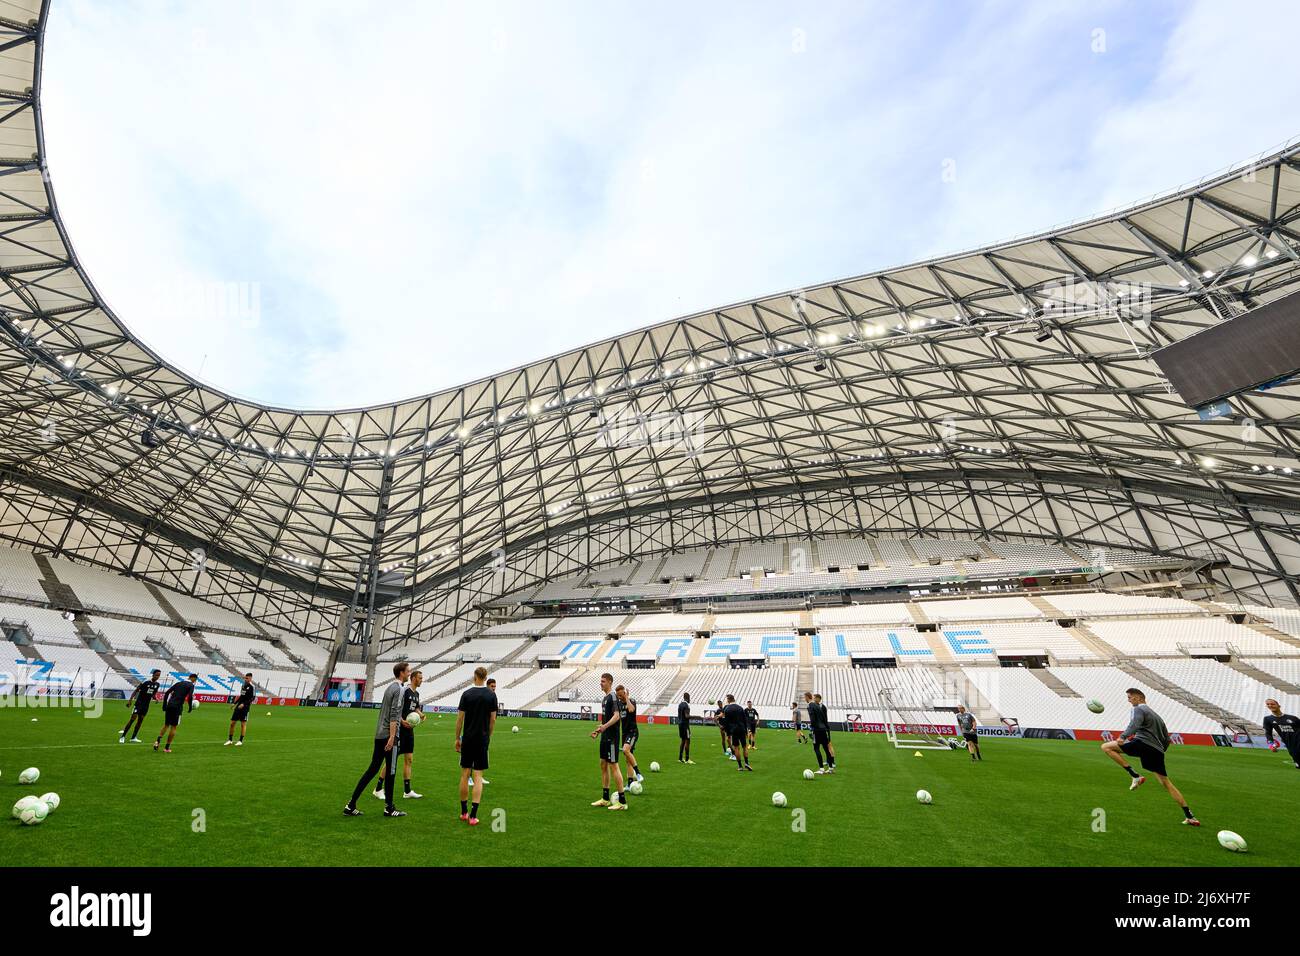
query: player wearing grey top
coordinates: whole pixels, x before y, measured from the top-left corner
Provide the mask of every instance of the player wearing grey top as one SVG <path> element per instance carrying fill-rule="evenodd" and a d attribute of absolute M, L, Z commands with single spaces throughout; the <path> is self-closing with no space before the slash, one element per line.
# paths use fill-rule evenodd
<path fill-rule="evenodd" d="M 1133 709 L 1128 728 L 1123 732 L 1121 741 L 1107 741 L 1102 744 L 1103 752 L 1122 767 L 1131 778 L 1130 791 L 1135 790 L 1145 782 L 1146 777 L 1136 773 L 1126 760 L 1126 756 L 1139 758 L 1144 770 L 1154 774 L 1168 793 L 1184 811 L 1183 825 L 1200 826 L 1199 820 L 1194 816 L 1182 794 L 1166 774 L 1165 758 L 1171 739 L 1163 720 L 1147 705 L 1144 692 L 1137 688 L 1130 688 L 1125 692 Z"/>
<path fill-rule="evenodd" d="M 973 762 L 982 760 L 976 728 L 977 723 L 974 715 L 968 712 L 964 705 L 958 705 L 956 713 L 956 719 L 967 749 Z"/>
<path fill-rule="evenodd" d="M 387 767 L 384 791 L 385 804 L 384 817 L 401 817 L 407 814 L 395 808 L 393 799 L 398 752 L 396 745 L 399 726 L 405 724 L 402 718 L 402 704 L 409 663 L 399 662 L 393 666 L 394 681 L 386 689 L 380 705 L 372 755 L 370 764 L 359 780 L 350 800 L 342 812 L 349 816 L 358 816 L 362 813 L 356 806 L 357 800 L 382 766 Z"/>

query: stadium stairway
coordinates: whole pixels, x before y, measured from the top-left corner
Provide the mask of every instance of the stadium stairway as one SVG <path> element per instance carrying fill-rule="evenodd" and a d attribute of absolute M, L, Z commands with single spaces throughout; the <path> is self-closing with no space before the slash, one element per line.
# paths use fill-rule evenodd
<path fill-rule="evenodd" d="M 1047 617 L 1055 619 L 1063 618 L 1069 616 L 1064 614 L 1046 599 L 1040 595 L 1034 594 L 1026 594 L 1025 596 L 1032 605 L 1044 613 Z"/>
<path fill-rule="evenodd" d="M 956 663 L 938 666 L 939 673 L 938 678 L 940 686 L 962 700 L 967 708 L 973 713 L 982 725 L 1001 725 L 1001 715 L 968 677 L 964 669 Z"/>
<path fill-rule="evenodd" d="M 1061 698 L 1081 698 L 1080 694 L 1048 670 L 1044 668 L 1029 668 L 1028 672 Z"/>
<path fill-rule="evenodd" d="M 726 576 L 729 579 L 737 577 L 738 570 L 737 566 L 739 559 L 739 548 L 732 547 L 730 550 L 730 559 L 728 565 L 728 570 Z M 708 572 L 710 566 L 713 562 L 713 553 L 711 553 L 703 572 Z M 703 573 L 699 576 L 704 579 L 707 575 Z"/>
<path fill-rule="evenodd" d="M 942 638 L 938 630 L 922 634 L 937 663 L 941 664 L 955 664 L 956 660 L 947 644 Z"/>
<path fill-rule="evenodd" d="M 40 585 L 54 607 L 58 608 L 78 610 L 83 607 L 82 603 L 71 587 L 60 581 L 46 556 L 38 554 L 32 554 L 35 562 L 41 570 Z"/>
<path fill-rule="evenodd" d="M 144 586 L 154 598 L 165 613 L 170 621 L 178 627 L 183 629 L 188 628 L 188 624 L 166 597 L 165 591 L 149 582 L 145 581 Z"/>
<path fill-rule="evenodd" d="M 129 681 L 139 682 L 126 666 L 121 663 L 110 643 L 103 635 L 95 631 L 83 615 L 77 615 L 73 622 L 74 630 L 82 640 L 86 647 L 94 651 L 106 663 L 112 671 L 122 676 Z"/>
<path fill-rule="evenodd" d="M 1294 648 L 1300 651 L 1300 639 L 1292 636 L 1271 626 L 1266 622 L 1256 620 L 1243 625 L 1255 631 Z"/>
<path fill-rule="evenodd" d="M 1119 660 L 1116 665 L 1122 670 L 1148 686 L 1198 712 L 1210 719 L 1230 728 L 1243 728 L 1253 735 L 1263 735 L 1262 725 L 1238 716 L 1203 699 L 1178 685 L 1174 684 L 1146 666 L 1134 660 Z"/>
<path fill-rule="evenodd" d="M 687 667 L 680 667 L 671 682 L 663 690 L 659 697 L 660 704 L 649 710 L 649 714 L 655 714 L 661 710 L 671 715 L 676 715 L 676 705 L 681 689 L 693 673 L 692 669 Z"/>
<path fill-rule="evenodd" d="M 930 623 L 930 619 L 921 607 L 919 602 L 913 601 L 908 601 L 905 605 L 912 619 L 916 623 Z"/>
<path fill-rule="evenodd" d="M 915 551 L 910 542 L 906 539 L 901 539 L 901 543 L 905 551 L 912 559 L 913 565 L 922 565 L 927 563 Z"/>
<path fill-rule="evenodd" d="M 11 645 L 17 648 L 20 653 L 28 660 L 35 661 L 43 661 L 44 659 L 31 643 L 20 643 L 9 637 L 8 639 Z"/>
<path fill-rule="evenodd" d="M 1300 696 L 1300 686 L 1267 672 L 1261 670 L 1246 662 L 1236 658 L 1231 658 L 1225 665 L 1244 675 L 1254 679 L 1283 693 Z"/>
<path fill-rule="evenodd" d="M 991 546 L 986 542 L 980 541 L 982 542 L 978 542 L 978 546 L 986 557 L 992 560 L 1002 560 L 1001 556 L 992 550 Z"/>
<path fill-rule="evenodd" d="M 1088 649 L 1104 661 L 1114 661 L 1124 656 L 1116 648 L 1100 638 L 1085 625 L 1076 623 L 1074 627 L 1066 631 Z"/>
<path fill-rule="evenodd" d="M 654 564 L 653 569 L 649 575 L 643 578 L 632 578 L 641 583 L 659 583 L 662 570 L 668 559 L 668 555 L 665 554 Z M 646 562 L 640 567 L 646 567 L 650 563 Z"/>
<path fill-rule="evenodd" d="M 153 649 L 160 659 L 166 663 L 169 670 L 176 672 L 188 672 L 191 668 L 182 663 L 171 646 L 163 641 L 155 639 L 145 638 L 145 643 Z"/>
<path fill-rule="evenodd" d="M 802 702 L 802 696 L 805 691 L 814 689 L 815 671 L 813 665 L 809 664 L 805 665 L 801 664 L 798 670 L 796 690 L 798 699 Z"/>

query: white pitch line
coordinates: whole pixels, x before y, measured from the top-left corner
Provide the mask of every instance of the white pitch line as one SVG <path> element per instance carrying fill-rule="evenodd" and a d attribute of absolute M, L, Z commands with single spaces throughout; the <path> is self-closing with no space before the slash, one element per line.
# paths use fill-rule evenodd
<path fill-rule="evenodd" d="M 102 744 L 45 745 L 40 744 L 0 747 L 0 751 L 60 749 L 84 749 L 100 747 L 112 747 L 133 748 L 132 744 L 119 744 L 115 742 Z M 362 738 L 350 736 L 346 737 L 321 737 L 316 736 L 308 738 L 282 738 L 257 741 L 257 747 L 275 743 L 294 743 L 301 742 L 351 740 L 358 741 Z M 224 745 L 224 741 L 193 740 L 184 742 L 184 746 Z M 147 742 L 134 747 L 150 746 Z"/>

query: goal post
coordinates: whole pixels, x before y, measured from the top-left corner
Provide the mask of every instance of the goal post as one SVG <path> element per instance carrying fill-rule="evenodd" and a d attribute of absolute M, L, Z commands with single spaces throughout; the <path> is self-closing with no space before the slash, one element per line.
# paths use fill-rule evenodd
<path fill-rule="evenodd" d="M 879 695 L 884 713 L 884 722 L 887 739 L 896 749 L 931 750 L 950 750 L 952 746 L 939 734 L 931 730 L 931 723 L 924 712 L 924 707 L 908 698 L 895 687 L 880 689 Z"/>

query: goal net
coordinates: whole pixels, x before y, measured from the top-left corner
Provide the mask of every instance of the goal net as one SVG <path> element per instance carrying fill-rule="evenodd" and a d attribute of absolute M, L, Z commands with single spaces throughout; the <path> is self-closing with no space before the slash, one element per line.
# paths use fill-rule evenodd
<path fill-rule="evenodd" d="M 896 749 L 922 749 L 949 750 L 951 745 L 930 721 L 921 703 L 909 697 L 907 693 L 896 688 L 885 688 L 878 692 L 884 716 L 886 736 Z"/>

